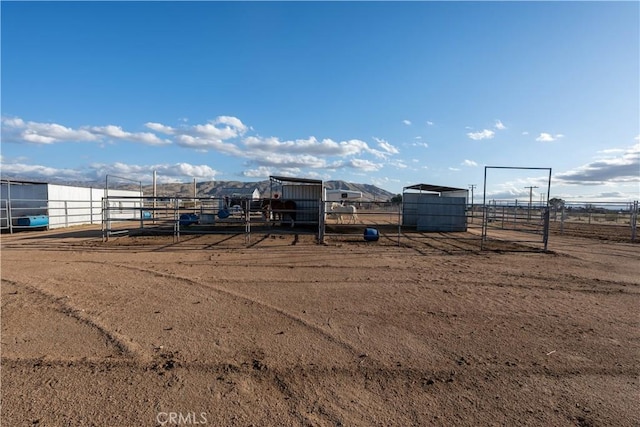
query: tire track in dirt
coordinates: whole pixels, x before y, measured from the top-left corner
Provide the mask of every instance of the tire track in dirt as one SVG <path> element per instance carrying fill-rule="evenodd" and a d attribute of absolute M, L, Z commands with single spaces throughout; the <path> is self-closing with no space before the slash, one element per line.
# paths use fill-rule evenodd
<path fill-rule="evenodd" d="M 201 288 L 214 291 L 233 299 L 258 305 L 282 316 L 344 349 L 357 359 L 362 352 L 355 345 L 330 333 L 326 330 L 299 317 L 289 312 L 257 299 L 219 287 L 178 275 L 141 267 L 136 267 L 124 264 L 89 260 L 75 262 L 77 263 L 105 265 L 151 274 L 155 276 L 185 282 Z M 153 358 L 145 353 L 141 346 L 135 343 L 128 337 L 111 330 L 106 326 L 91 318 L 78 309 L 70 307 L 67 314 L 77 316 L 81 320 L 100 329 L 106 336 L 123 346 L 128 353 L 137 355 L 142 362 L 149 363 Z M 47 294 L 54 299 L 58 297 Z M 46 294 L 43 290 L 36 290 Z M 369 362 L 375 362 L 371 358 Z M 28 287 L 30 285 L 22 285 Z"/>
<path fill-rule="evenodd" d="M 102 336 L 121 353 L 142 363 L 147 363 L 152 360 L 151 356 L 146 353 L 143 348 L 128 337 L 115 331 L 111 330 L 97 319 L 79 308 L 75 307 L 68 303 L 63 301 L 65 297 L 58 296 L 47 292 L 35 286 L 19 282 L 4 278 L 1 278 L 2 282 L 36 293 L 50 303 L 56 310 L 60 314 L 68 317 L 88 326 Z"/>
<path fill-rule="evenodd" d="M 108 263 L 96 261 L 83 261 L 85 262 L 122 268 L 134 271 L 142 272 L 151 274 L 157 277 L 167 278 L 184 282 L 204 289 L 211 290 L 231 298 L 232 299 L 255 304 L 284 317 L 308 330 L 321 336 L 330 342 L 346 350 L 357 357 L 362 353 L 355 345 L 330 333 L 324 329 L 301 318 L 287 311 L 257 299 L 220 287 L 209 284 L 202 283 L 193 279 L 175 274 L 160 272 L 156 270 L 116 263 Z"/>

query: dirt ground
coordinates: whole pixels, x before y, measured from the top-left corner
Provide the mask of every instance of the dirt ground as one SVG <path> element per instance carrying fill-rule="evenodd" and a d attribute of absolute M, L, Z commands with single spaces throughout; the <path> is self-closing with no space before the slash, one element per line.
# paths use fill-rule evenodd
<path fill-rule="evenodd" d="M 333 239 L 321 246 L 310 236 L 293 234 L 256 236 L 248 247 L 242 235 L 185 236 L 175 244 L 171 237 L 121 237 L 102 243 L 99 230 L 84 229 L 3 235 L 1 243 L 1 348 L 2 426 L 161 426 L 184 425 L 241 426 L 463 426 L 467 425 L 640 426 L 639 391 L 640 244 L 552 235 L 548 253 L 505 245 L 500 251 L 477 251 L 473 240 L 448 241 L 441 235 L 405 236 L 398 247 L 391 239 L 369 242 L 359 239 Z"/>

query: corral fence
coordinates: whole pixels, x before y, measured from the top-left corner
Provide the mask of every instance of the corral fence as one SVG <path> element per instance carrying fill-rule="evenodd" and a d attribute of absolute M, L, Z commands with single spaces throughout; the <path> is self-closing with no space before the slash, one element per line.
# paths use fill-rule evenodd
<path fill-rule="evenodd" d="M 360 201 L 338 202 L 314 199 L 288 198 L 294 204 L 287 207 L 281 205 L 282 200 L 265 198 L 260 199 L 217 197 L 133 197 L 109 196 L 103 200 L 102 223 L 103 241 L 118 235 L 171 235 L 176 243 L 183 235 L 226 234 L 243 235 L 247 244 L 268 234 L 306 234 L 315 236 L 318 242 L 363 240 L 368 230 L 375 230 L 377 240 L 386 244 L 401 245 L 405 242 L 414 244 L 432 239 L 474 241 L 477 247 L 481 238 L 482 216 L 482 206 L 461 206 L 452 216 L 449 201 L 445 198 L 434 200 L 428 212 L 415 217 L 415 209 L 409 204 L 375 201 Z M 417 222 L 421 224 L 436 224 L 432 230 L 417 226 Z"/>
<path fill-rule="evenodd" d="M 633 242 L 637 242 L 637 223 L 640 210 L 638 201 L 626 202 L 595 202 L 573 201 L 564 201 L 558 205 L 550 207 L 550 225 L 552 233 L 563 235 L 571 235 L 616 240 L 629 240 Z"/>
<path fill-rule="evenodd" d="M 32 199 L 0 199 L 0 230 L 11 232 L 22 230 L 39 230 L 70 227 L 78 225 L 100 224 L 102 219 L 102 207 L 99 200 L 54 200 Z"/>
<path fill-rule="evenodd" d="M 352 201 L 340 203 L 309 199 L 295 199 L 295 209 L 268 209 L 264 206 L 276 199 L 248 199 L 169 197 L 110 196 L 97 200 L 0 199 L 0 229 L 11 232 L 23 230 L 61 228 L 87 224 L 101 224 L 103 241 L 117 235 L 167 234 L 173 236 L 176 241 L 183 235 L 196 234 L 242 234 L 249 245 L 255 235 L 278 234 L 306 234 L 316 236 L 319 242 L 334 241 L 363 240 L 363 231 L 375 228 L 381 242 L 397 245 L 423 243 L 428 246 L 439 239 L 461 247 L 473 248 L 482 245 L 483 232 L 491 239 L 536 245 L 544 242 L 545 229 L 548 234 L 595 238 L 605 240 L 637 242 L 638 202 L 600 202 L 568 201 L 556 206 L 525 201 L 490 200 L 486 205 L 472 204 L 451 211 L 450 201 L 438 198 L 427 212 L 422 212 L 418 218 L 411 218 L 419 208 L 406 203 L 367 201 Z M 47 217 L 48 223 L 38 223 L 43 215 Z"/>
<path fill-rule="evenodd" d="M 522 242 L 534 243 L 549 235 L 562 235 L 595 238 L 604 240 L 625 241 L 637 242 L 637 224 L 639 209 L 639 201 L 627 202 L 603 202 L 567 201 L 554 205 L 516 200 L 490 200 L 485 207 L 485 230 L 488 235 L 505 236 L 508 231 L 520 233 L 515 241 Z M 519 234 L 511 233 L 509 238 L 513 238 Z"/>
<path fill-rule="evenodd" d="M 252 235 L 257 233 L 306 234 L 319 235 L 319 223 L 317 219 L 319 214 L 318 200 L 295 199 L 293 207 L 281 206 L 279 199 L 259 199 L 219 197 L 145 197 L 141 198 L 116 196 L 110 196 L 103 199 L 102 218 L 103 241 L 113 236 L 124 234 L 133 235 L 172 235 L 175 242 L 179 241 L 182 235 L 197 234 L 244 234 L 246 243 L 250 243 Z M 140 200 L 139 205 L 131 205 L 134 200 Z"/>
<path fill-rule="evenodd" d="M 507 240 L 514 243 L 531 245 L 542 244 L 545 251 L 548 247 L 549 229 L 549 210 L 547 204 L 535 205 L 527 203 L 522 203 L 517 200 L 512 201 L 502 200 L 492 200 L 484 206 L 483 231 L 483 243 L 490 239 L 501 240 Z"/>

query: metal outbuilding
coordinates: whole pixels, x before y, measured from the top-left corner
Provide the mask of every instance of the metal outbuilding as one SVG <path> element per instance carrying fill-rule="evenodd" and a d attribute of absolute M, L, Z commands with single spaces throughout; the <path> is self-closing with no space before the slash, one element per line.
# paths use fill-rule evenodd
<path fill-rule="evenodd" d="M 417 231 L 452 232 L 467 231 L 467 224 L 466 209 L 468 198 L 468 190 L 459 188 L 427 184 L 416 184 L 404 188 L 402 201 L 403 207 L 402 225 L 408 227 L 416 227 Z"/>
<path fill-rule="evenodd" d="M 271 190 L 271 197 L 277 196 L 284 200 L 293 200 L 296 204 L 296 209 L 297 223 L 318 224 L 320 203 L 323 198 L 323 181 L 315 179 L 302 178 L 279 176 L 270 176 Z"/>

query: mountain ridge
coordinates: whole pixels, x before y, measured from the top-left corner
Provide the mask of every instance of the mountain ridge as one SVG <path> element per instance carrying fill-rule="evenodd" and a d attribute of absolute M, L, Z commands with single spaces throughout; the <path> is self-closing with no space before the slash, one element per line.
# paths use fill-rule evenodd
<path fill-rule="evenodd" d="M 229 190 L 239 190 L 243 192 L 250 192 L 257 188 L 262 197 L 269 197 L 271 190 L 271 180 L 253 181 L 240 181 L 230 180 L 228 181 L 208 181 L 196 182 L 196 197 L 221 197 L 229 194 Z M 362 191 L 362 201 L 388 201 L 396 194 L 371 184 L 354 183 L 342 180 L 323 181 L 325 188 L 334 190 Z M 158 197 L 165 196 L 194 197 L 193 182 L 185 183 L 164 183 L 156 185 L 156 193 Z M 31 179 L 23 177 L 3 176 L 2 179 L 40 183 L 45 182 L 53 184 L 83 187 L 104 188 L 105 181 L 75 181 Z M 109 188 L 129 190 L 139 190 L 140 186 L 132 183 L 110 183 Z M 142 186 L 143 193 L 148 196 L 153 194 L 153 186 L 149 184 Z"/>

